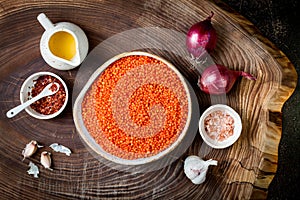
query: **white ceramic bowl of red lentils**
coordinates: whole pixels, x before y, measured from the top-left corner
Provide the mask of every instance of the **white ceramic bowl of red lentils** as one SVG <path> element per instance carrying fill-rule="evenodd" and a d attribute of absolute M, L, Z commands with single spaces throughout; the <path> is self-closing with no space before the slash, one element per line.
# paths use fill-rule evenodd
<path fill-rule="evenodd" d="M 230 107 L 226 105 L 221 104 L 211 105 L 208 109 L 207 108 L 201 116 L 199 122 L 199 131 L 202 138 L 206 144 L 213 148 L 220 149 L 226 148 L 230 146 L 236 142 L 240 136 L 242 129 L 242 124 L 241 119 L 239 115 L 235 110 Z"/>
<path fill-rule="evenodd" d="M 20 99 L 21 103 L 23 103 L 35 96 L 39 94 L 49 83 L 57 82 L 60 86 L 59 90 L 54 94 L 43 98 L 35 102 L 26 108 L 25 111 L 31 116 L 38 119 L 50 119 L 55 117 L 59 115 L 65 108 L 67 104 L 68 100 L 68 90 L 66 85 L 64 81 L 57 75 L 51 72 L 37 72 L 28 77 L 24 82 L 21 87 L 20 94 Z"/>
<path fill-rule="evenodd" d="M 128 52 L 116 56 L 110 59 L 96 70 L 82 90 L 75 102 L 73 113 L 75 125 L 81 137 L 87 145 L 93 149 L 97 154 L 115 163 L 126 165 L 137 165 L 144 164 L 158 160 L 174 150 L 181 142 L 186 135 L 191 121 L 192 106 L 190 93 L 186 81 L 176 68 L 172 64 L 161 58 L 155 55 L 144 52 Z"/>

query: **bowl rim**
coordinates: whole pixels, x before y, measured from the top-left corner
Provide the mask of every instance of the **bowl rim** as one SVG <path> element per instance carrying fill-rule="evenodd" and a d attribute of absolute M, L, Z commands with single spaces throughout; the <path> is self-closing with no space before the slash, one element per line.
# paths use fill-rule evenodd
<path fill-rule="evenodd" d="M 211 147 L 217 149 L 221 149 L 226 148 L 232 145 L 237 141 L 240 136 L 242 129 L 242 122 L 240 116 L 234 109 L 227 105 L 223 104 L 215 104 L 206 109 L 201 116 L 199 122 L 199 131 L 202 138 L 205 143 Z M 215 141 L 208 136 L 204 128 L 204 121 L 205 119 L 208 115 L 217 110 L 224 110 L 230 114 L 233 117 L 234 121 L 235 128 L 234 129 L 234 135 L 230 137 L 224 141 L 220 142 Z"/>
<path fill-rule="evenodd" d="M 127 165 L 137 165 L 146 164 L 157 160 L 161 158 L 174 150 L 180 143 L 186 135 L 191 122 L 192 110 L 192 102 L 190 93 L 189 88 L 187 84 L 185 79 L 173 64 L 166 60 L 158 56 L 151 53 L 140 51 L 134 51 L 130 52 L 125 52 L 117 55 L 111 58 L 104 63 L 95 71 L 87 82 L 84 86 L 79 94 L 76 99 L 73 108 L 73 119 L 77 130 L 80 136 L 84 141 L 94 152 L 108 160 L 118 164 Z M 181 133 L 178 137 L 176 141 L 171 144 L 168 148 L 152 156 L 144 158 L 140 158 L 131 160 L 121 158 L 111 154 L 105 151 L 99 144 L 95 142 L 94 138 L 90 135 L 85 126 L 81 117 L 81 103 L 86 93 L 94 82 L 106 68 L 116 61 L 124 57 L 132 56 L 134 55 L 149 56 L 165 63 L 172 71 L 176 73 L 182 84 L 185 90 L 187 96 L 188 106 L 188 110 L 187 119 L 184 127 Z"/>
<path fill-rule="evenodd" d="M 25 88 L 28 87 L 28 83 L 38 77 L 44 75 L 49 75 L 54 77 L 58 79 L 62 84 L 65 90 L 66 94 L 66 98 L 64 103 L 62 107 L 56 112 L 52 114 L 48 115 L 44 115 L 37 112 L 30 108 L 30 106 L 28 106 L 25 110 L 29 115 L 37 119 L 50 119 L 55 117 L 59 115 L 65 108 L 68 102 L 68 89 L 64 81 L 56 74 L 52 72 L 42 71 L 41 72 L 37 72 L 29 76 L 23 83 L 20 90 L 20 99 L 21 103 L 24 103 L 24 95 L 27 95 L 25 91 L 26 91 Z"/>

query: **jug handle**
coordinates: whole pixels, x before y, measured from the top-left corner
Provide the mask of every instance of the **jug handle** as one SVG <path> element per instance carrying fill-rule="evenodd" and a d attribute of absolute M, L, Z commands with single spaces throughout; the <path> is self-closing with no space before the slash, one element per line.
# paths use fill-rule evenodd
<path fill-rule="evenodd" d="M 44 13 L 40 13 L 37 18 L 39 22 L 43 27 L 46 31 L 51 29 L 54 28 L 54 25 L 48 18 Z"/>

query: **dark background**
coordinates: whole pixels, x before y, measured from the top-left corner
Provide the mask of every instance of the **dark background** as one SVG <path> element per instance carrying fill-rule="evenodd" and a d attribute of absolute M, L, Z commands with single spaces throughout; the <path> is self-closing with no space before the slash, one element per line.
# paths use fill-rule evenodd
<path fill-rule="evenodd" d="M 295 0 L 222 0 L 227 4 L 249 20 L 260 30 L 262 35 L 263 35 L 275 44 L 280 50 L 284 52 L 293 64 L 298 74 L 298 83 L 295 91 L 289 100 L 285 104 L 282 111 L 283 111 L 282 124 L 283 125 L 282 136 L 279 147 L 278 166 L 277 173 L 269 187 L 268 199 L 299 199 L 300 193 L 299 179 L 300 167 L 300 82 L 299 78 L 300 70 L 300 10 L 299 1 Z"/>

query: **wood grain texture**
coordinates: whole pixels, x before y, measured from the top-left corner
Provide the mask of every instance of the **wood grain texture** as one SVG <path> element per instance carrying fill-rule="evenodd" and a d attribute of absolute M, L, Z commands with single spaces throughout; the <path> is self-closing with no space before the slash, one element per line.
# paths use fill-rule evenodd
<path fill-rule="evenodd" d="M 296 88 L 297 74 L 289 59 L 258 31 L 251 23 L 219 1 L 113 1 L 23 1 L 0 1 L 0 105 L 1 109 L 0 122 L 0 187 L 1 199 L 100 199 L 108 198 L 123 199 L 149 198 L 158 199 L 261 199 L 266 198 L 268 187 L 277 169 L 278 147 L 281 136 L 281 110 L 284 103 Z M 185 154 L 171 165 L 160 170 L 141 174 L 122 172 L 110 168 L 102 164 L 92 156 L 80 139 L 73 124 L 71 99 L 65 111 L 55 119 L 41 121 L 34 119 L 24 112 L 12 119 L 6 119 L 5 112 L 19 103 L 19 92 L 22 82 L 31 74 L 38 71 L 50 71 L 62 76 L 71 92 L 75 80 L 77 69 L 69 71 L 58 71 L 46 65 L 39 52 L 39 41 L 43 30 L 36 20 L 36 16 L 44 11 L 53 22 L 70 21 L 80 26 L 86 33 L 90 43 L 90 51 L 99 43 L 117 33 L 134 28 L 154 26 L 172 29 L 185 33 L 192 24 L 205 18 L 212 10 L 216 13 L 213 22 L 219 37 L 216 49 L 211 55 L 216 62 L 228 66 L 232 69 L 248 71 L 258 77 L 256 83 L 241 79 L 227 96 L 227 104 L 234 108 L 242 117 L 243 129 L 240 139 L 232 147 L 221 150 L 213 150 L 204 145 L 198 133 L 191 146 Z M 53 153 L 53 171 L 44 170 L 39 164 L 40 150 L 31 158 L 22 162 L 21 150 L 32 138 L 47 146 L 55 142 L 58 142 L 72 149 L 73 153 L 70 157 L 57 153 Z M 187 155 L 205 155 L 205 159 L 213 158 L 219 161 L 218 166 L 210 169 L 205 183 L 201 185 L 193 185 L 183 174 L 183 161 Z M 209 97 L 198 90 L 196 84 L 197 77 L 181 60 L 170 54 L 165 56 L 170 61 L 174 63 L 195 88 L 202 111 L 210 105 Z M 40 166 L 40 178 L 35 179 L 27 174 L 29 159 Z"/>

